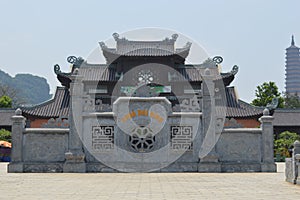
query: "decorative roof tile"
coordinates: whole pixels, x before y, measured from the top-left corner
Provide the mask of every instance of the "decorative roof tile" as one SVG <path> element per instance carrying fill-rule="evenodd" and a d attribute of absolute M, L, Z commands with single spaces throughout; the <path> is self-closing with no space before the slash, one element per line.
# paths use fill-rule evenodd
<path fill-rule="evenodd" d="M 99 43 L 101 48 L 103 52 L 104 57 L 109 61 L 113 60 L 120 56 L 165 56 L 178 55 L 183 58 L 187 57 L 191 47 L 191 43 L 189 42 L 182 48 L 175 48 L 175 42 L 178 36 L 177 34 L 172 35 L 172 39 L 168 38 L 160 41 L 132 41 L 125 38 L 119 38 L 119 34 L 115 33 L 114 32 L 113 36 L 116 42 L 116 48 L 110 48 L 106 46 L 104 42 Z"/>
<path fill-rule="evenodd" d="M 24 107 L 22 108 L 22 112 L 24 116 L 35 116 L 43 118 L 49 118 L 53 117 L 55 118 L 63 116 L 68 116 L 69 110 L 69 104 L 70 98 L 68 89 L 64 87 L 57 87 L 55 95 L 52 99 L 41 104 L 31 107 Z"/>
<path fill-rule="evenodd" d="M 236 94 L 235 89 L 234 87 L 227 87 L 226 90 L 226 95 L 227 105 L 226 116 L 229 118 L 233 117 L 236 118 L 243 118 L 257 117 L 262 116 L 263 110 L 265 108 L 260 107 L 256 107 L 249 104 L 237 98 Z"/>
<path fill-rule="evenodd" d="M 300 109 L 276 109 L 274 112 L 273 116 L 274 118 L 273 125 L 276 126 L 300 126 Z"/>

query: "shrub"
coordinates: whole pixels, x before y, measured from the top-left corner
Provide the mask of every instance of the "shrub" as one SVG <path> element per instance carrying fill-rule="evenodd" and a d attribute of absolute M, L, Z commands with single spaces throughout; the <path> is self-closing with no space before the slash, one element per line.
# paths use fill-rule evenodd
<path fill-rule="evenodd" d="M 274 151 L 275 155 L 278 154 L 279 154 L 284 157 L 290 157 L 290 153 L 289 151 L 292 147 L 293 149 L 293 144 L 296 140 L 300 140 L 300 136 L 296 133 L 288 132 L 290 131 L 286 131 L 281 133 L 280 132 L 278 139 L 274 141 Z"/>
<path fill-rule="evenodd" d="M 11 143 L 11 132 L 4 129 L 0 129 L 0 140 L 6 141 Z"/>
<path fill-rule="evenodd" d="M 3 108 L 11 108 L 12 106 L 12 100 L 9 96 L 3 95 L 5 96 L 0 97 L 0 107 Z"/>

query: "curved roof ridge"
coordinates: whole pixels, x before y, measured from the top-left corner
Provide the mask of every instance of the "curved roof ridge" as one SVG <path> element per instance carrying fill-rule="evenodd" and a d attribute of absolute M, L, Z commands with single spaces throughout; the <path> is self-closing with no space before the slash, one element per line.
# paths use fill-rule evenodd
<path fill-rule="evenodd" d="M 69 95 L 68 90 L 66 87 L 62 87 L 58 86 L 56 89 L 55 96 L 54 94 L 53 98 L 40 104 L 35 105 L 30 107 L 21 107 L 22 111 L 24 115 L 36 116 L 47 117 L 52 117 L 67 116 L 69 111 Z"/>
<path fill-rule="evenodd" d="M 58 94 L 58 90 L 65 89 L 67 88 L 63 86 L 57 86 L 56 89 L 55 93 L 52 97 L 52 98 L 38 104 L 37 104 L 30 106 L 21 106 L 21 110 L 22 108 L 29 109 L 33 109 L 37 107 L 42 107 L 40 106 L 46 105 L 51 102 L 54 101 L 55 101 L 56 97 Z"/>

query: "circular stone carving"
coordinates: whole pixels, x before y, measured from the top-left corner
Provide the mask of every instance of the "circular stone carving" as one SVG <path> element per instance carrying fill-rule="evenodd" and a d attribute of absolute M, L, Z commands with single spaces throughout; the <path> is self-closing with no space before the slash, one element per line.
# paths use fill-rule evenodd
<path fill-rule="evenodd" d="M 129 140 L 131 147 L 135 150 L 139 152 L 146 152 L 152 149 L 155 142 L 155 135 L 154 137 L 152 131 L 150 128 L 146 127 L 137 127 L 132 131 L 132 135 L 130 137 L 129 135 Z"/>

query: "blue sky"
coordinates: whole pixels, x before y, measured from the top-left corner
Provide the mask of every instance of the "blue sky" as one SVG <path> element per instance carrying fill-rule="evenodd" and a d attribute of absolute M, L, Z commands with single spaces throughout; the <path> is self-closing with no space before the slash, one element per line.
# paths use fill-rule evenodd
<path fill-rule="evenodd" d="M 22 1 L 8 1 L 0 0 L 0 69 L 5 71 L 12 75 L 19 73 L 29 73 L 45 77 L 50 85 L 52 93 L 59 84 L 53 71 L 53 65 L 59 63 L 63 71 L 68 71 L 70 66 L 66 62 L 66 56 L 73 55 L 87 57 L 91 51 L 97 47 L 99 41 L 104 41 L 111 37 L 112 33 L 117 32 L 121 33 L 134 29 L 146 27 L 153 27 L 170 29 L 186 35 L 201 44 L 211 57 L 219 54 L 224 58 L 223 71 L 230 71 L 233 65 L 237 65 L 241 68 L 233 84 L 237 87 L 240 99 L 251 101 L 254 97 L 255 87 L 265 81 L 275 81 L 282 92 L 284 88 L 284 81 L 285 49 L 290 45 L 291 35 L 294 34 L 296 43 L 300 45 L 300 28 L 299 24 L 300 14 L 300 1 L 260 0 L 243 1 L 239 0 L 185 1 L 174 0 L 170 1 L 155 0 L 149 1 L 133 0 L 129 1 L 62 1 L 54 0 L 45 2 L 32 0 Z"/>

